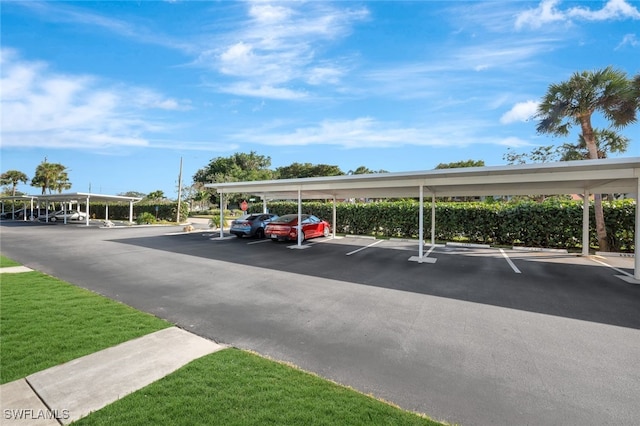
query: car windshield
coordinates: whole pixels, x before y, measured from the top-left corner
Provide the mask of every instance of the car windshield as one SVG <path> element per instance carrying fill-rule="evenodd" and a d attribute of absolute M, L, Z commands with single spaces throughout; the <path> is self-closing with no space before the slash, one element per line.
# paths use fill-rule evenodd
<path fill-rule="evenodd" d="M 320 219 L 312 215 L 310 215 L 304 219 L 303 222 L 304 223 L 308 224 L 309 223 L 319 223 L 321 222 Z"/>

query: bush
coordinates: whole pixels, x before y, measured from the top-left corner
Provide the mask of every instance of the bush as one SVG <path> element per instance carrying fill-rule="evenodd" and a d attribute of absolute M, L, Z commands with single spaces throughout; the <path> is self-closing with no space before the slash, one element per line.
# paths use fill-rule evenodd
<path fill-rule="evenodd" d="M 139 216 L 145 212 L 151 214 L 155 218 L 157 213 L 158 220 L 171 222 L 176 220 L 177 216 L 177 210 L 178 206 L 177 202 L 151 203 L 146 203 L 142 202 L 134 204 L 133 209 L 134 216 Z M 128 220 L 130 211 L 129 203 L 108 203 L 108 209 L 109 217 L 105 218 L 106 207 L 105 203 L 99 203 L 90 203 L 90 214 L 92 218 L 111 220 Z M 181 220 L 185 220 L 189 214 L 189 208 L 188 203 L 182 201 L 181 205 L 180 216 Z M 158 209 L 156 213 L 156 206 Z"/>
<path fill-rule="evenodd" d="M 137 216 L 136 221 L 137 224 L 152 224 L 156 223 L 156 219 L 154 215 L 148 212 L 144 212 Z"/>
<path fill-rule="evenodd" d="M 436 202 L 436 239 L 442 241 L 464 240 L 471 242 L 500 245 L 518 245 L 555 248 L 578 248 L 582 246 L 582 201 L 550 199 L 544 202 L 527 201 L 510 203 L 453 202 Z M 414 200 L 365 203 L 337 203 L 336 208 L 337 216 L 336 231 L 340 233 L 405 238 L 416 238 L 418 234 L 419 203 Z M 606 225 L 612 251 L 634 251 L 635 202 L 631 200 L 603 202 Z M 332 202 L 303 202 L 302 213 L 311 214 L 332 222 Z M 268 205 L 270 212 L 280 215 L 297 213 L 297 202 L 273 202 Z M 431 226 L 430 203 L 425 203 L 424 214 L 424 237 L 429 239 Z M 590 245 L 596 248 L 595 217 L 592 205 L 590 211 Z M 261 212 L 261 205 L 250 206 L 250 212 Z"/>
<path fill-rule="evenodd" d="M 218 215 L 216 216 L 212 216 L 209 220 L 208 224 L 209 228 L 214 229 L 218 229 L 220 226 L 220 216 Z"/>

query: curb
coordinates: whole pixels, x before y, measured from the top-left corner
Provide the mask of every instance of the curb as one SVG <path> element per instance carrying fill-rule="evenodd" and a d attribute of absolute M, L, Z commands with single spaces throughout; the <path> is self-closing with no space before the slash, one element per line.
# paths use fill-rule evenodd
<path fill-rule="evenodd" d="M 513 245 L 512 250 L 519 251 L 540 252 L 562 253 L 568 253 L 568 249 L 556 249 L 546 248 L 530 247 L 514 246 Z"/>
<path fill-rule="evenodd" d="M 469 248 L 483 248 L 487 249 L 492 247 L 491 246 L 486 244 L 482 244 L 464 243 L 452 242 L 448 242 L 447 241 L 446 246 L 458 247 Z"/>
<path fill-rule="evenodd" d="M 629 253 L 609 252 L 596 252 L 595 254 L 599 256 L 608 257 L 616 257 L 631 258 L 635 258 L 635 253 Z"/>

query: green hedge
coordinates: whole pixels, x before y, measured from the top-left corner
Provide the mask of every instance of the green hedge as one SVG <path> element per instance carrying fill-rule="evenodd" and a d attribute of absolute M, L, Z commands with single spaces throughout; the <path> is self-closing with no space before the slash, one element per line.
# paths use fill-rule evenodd
<path fill-rule="evenodd" d="M 582 246 L 582 225 L 583 205 L 581 201 L 567 201 L 551 200 L 546 202 L 482 203 L 440 202 L 436 204 L 436 240 L 449 241 L 463 240 L 468 242 L 501 245 L 518 245 L 555 248 L 577 248 Z M 337 233 L 406 238 L 417 238 L 418 232 L 419 202 L 410 201 L 362 203 L 337 203 L 336 208 L 337 219 L 336 228 Z M 635 202 L 631 200 L 602 202 L 612 251 L 634 251 L 634 241 Z M 332 202 L 304 202 L 302 206 L 302 212 L 312 214 L 332 222 Z M 269 211 L 279 215 L 297 213 L 297 202 L 273 202 L 268 204 Z M 430 239 L 431 219 L 431 202 L 424 204 L 424 238 Z M 591 204 L 590 215 L 590 245 L 597 248 L 594 212 Z M 249 212 L 261 212 L 262 205 L 250 206 Z"/>
<path fill-rule="evenodd" d="M 134 221 L 140 214 L 147 213 L 151 214 L 155 219 L 156 215 L 158 221 L 176 221 L 178 202 L 170 202 L 168 203 L 137 203 L 133 205 L 133 209 Z M 108 208 L 109 220 L 129 220 L 129 203 L 109 203 Z M 105 203 L 90 203 L 90 217 L 94 219 L 105 219 Z M 180 216 L 182 221 L 187 219 L 189 211 L 188 203 L 184 202 L 181 205 L 181 212 Z M 157 213 L 156 206 L 158 207 Z"/>

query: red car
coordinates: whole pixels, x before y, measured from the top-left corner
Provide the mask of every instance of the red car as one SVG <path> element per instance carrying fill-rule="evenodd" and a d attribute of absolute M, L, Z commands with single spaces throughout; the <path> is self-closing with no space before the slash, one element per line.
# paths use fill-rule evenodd
<path fill-rule="evenodd" d="M 273 241 L 292 240 L 297 242 L 298 220 L 298 214 L 290 214 L 284 215 L 270 222 L 265 228 L 265 235 Z M 322 236 L 329 237 L 331 230 L 331 225 L 327 222 L 313 215 L 301 214 L 302 224 L 302 231 L 301 240 Z"/>

